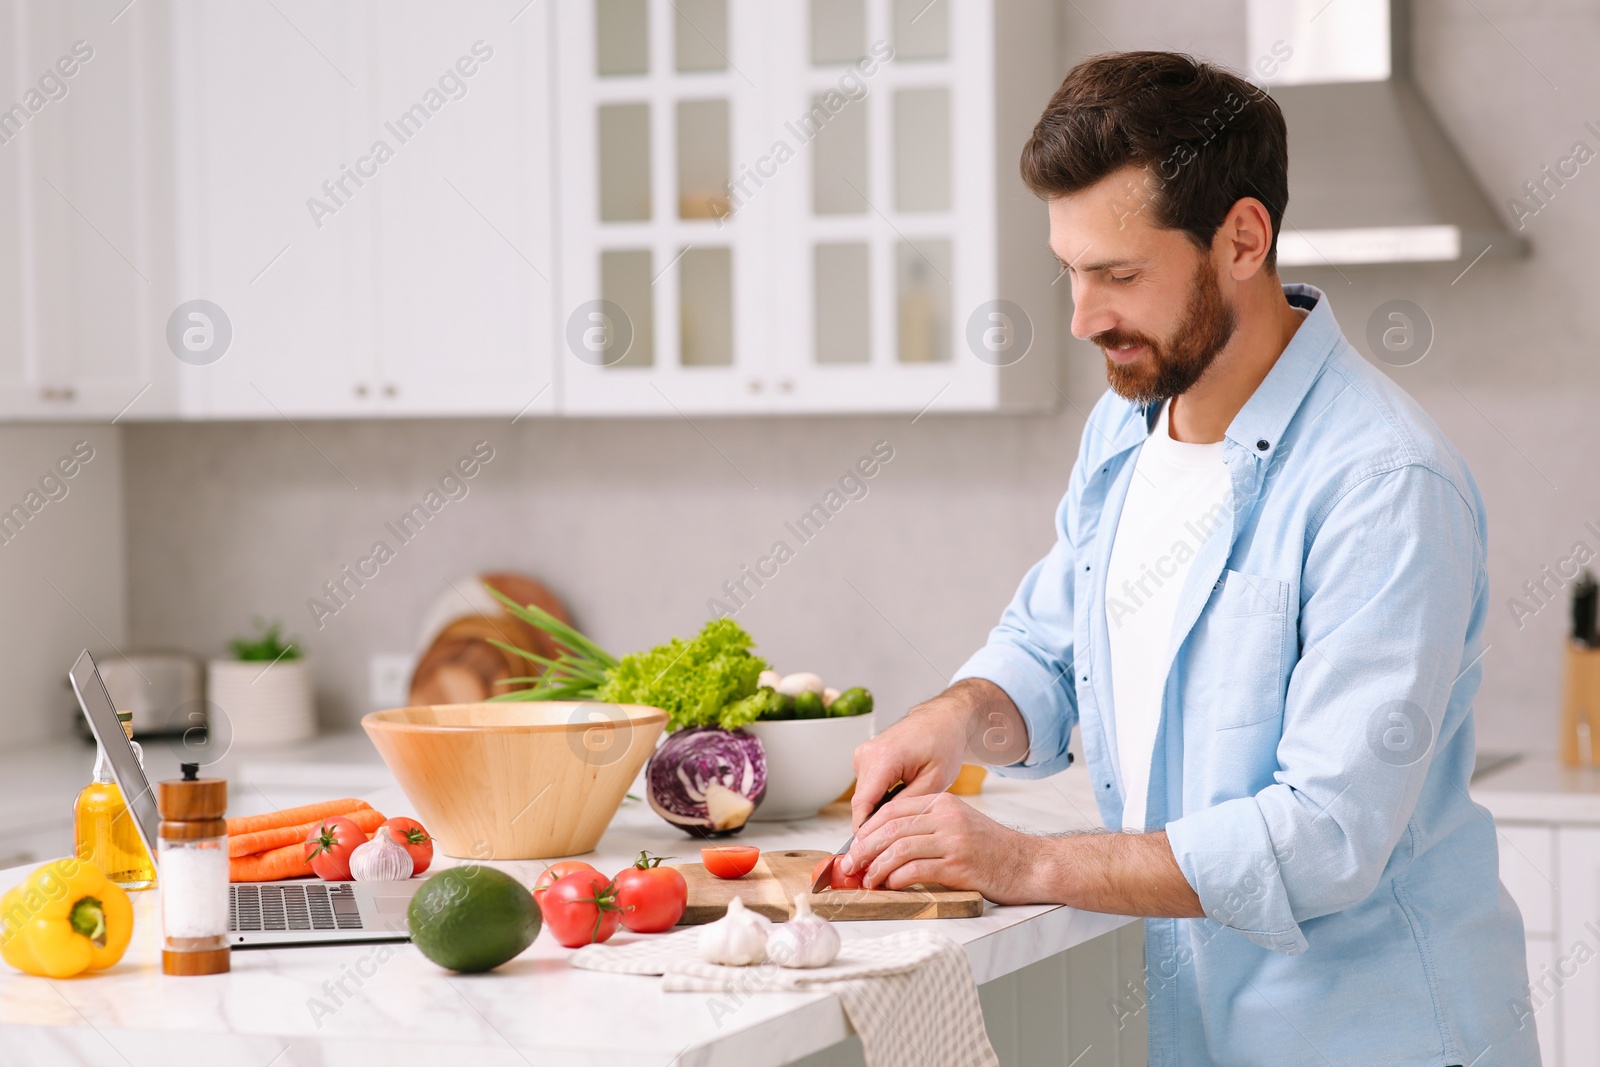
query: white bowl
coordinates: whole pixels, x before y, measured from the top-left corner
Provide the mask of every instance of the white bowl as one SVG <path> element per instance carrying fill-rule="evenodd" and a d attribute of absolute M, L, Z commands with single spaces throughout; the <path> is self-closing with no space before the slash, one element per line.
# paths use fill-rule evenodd
<path fill-rule="evenodd" d="M 752 820 L 779 821 L 809 818 L 838 797 L 854 780 L 853 757 L 855 749 L 873 735 L 873 713 L 833 718 L 760 721 L 744 726 L 744 730 L 760 738 L 765 749 L 768 769 L 765 796 L 752 815 Z"/>

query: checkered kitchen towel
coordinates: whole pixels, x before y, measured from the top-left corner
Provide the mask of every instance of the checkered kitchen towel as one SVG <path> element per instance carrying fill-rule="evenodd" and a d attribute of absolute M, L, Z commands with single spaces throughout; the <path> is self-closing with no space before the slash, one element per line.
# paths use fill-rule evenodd
<path fill-rule="evenodd" d="M 661 975 L 666 991 L 733 992 L 741 995 L 764 991 L 820 991 L 838 994 L 850 1023 L 861 1038 L 868 1067 L 999 1067 L 985 1030 L 976 985 L 963 950 L 955 940 L 923 929 L 843 942 L 839 956 L 825 968 L 789 969 L 769 963 L 748 967 L 731 967 L 708 963 L 697 957 L 698 926 L 622 945 L 591 945 L 575 950 L 568 959 L 574 966 L 606 972 Z"/>

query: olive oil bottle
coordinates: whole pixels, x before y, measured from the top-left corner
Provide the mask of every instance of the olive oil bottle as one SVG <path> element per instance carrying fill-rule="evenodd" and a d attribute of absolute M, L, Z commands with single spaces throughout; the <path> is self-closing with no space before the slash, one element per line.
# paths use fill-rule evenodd
<path fill-rule="evenodd" d="M 122 792 L 114 777 L 104 747 L 97 744 L 97 757 L 92 781 L 78 795 L 74 809 L 75 851 L 78 859 L 92 861 L 111 880 L 127 890 L 149 889 L 156 881 L 155 864 L 137 829 Z M 132 712 L 121 711 L 118 717 L 127 738 L 132 739 Z M 142 765 L 142 751 L 135 741 L 133 748 Z"/>

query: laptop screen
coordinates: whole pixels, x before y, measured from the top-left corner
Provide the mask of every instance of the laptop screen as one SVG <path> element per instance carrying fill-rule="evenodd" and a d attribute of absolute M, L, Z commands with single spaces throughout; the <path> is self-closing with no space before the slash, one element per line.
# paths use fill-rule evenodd
<path fill-rule="evenodd" d="M 124 795 L 138 831 L 153 858 L 157 857 L 157 841 L 160 818 L 155 796 L 130 742 L 118 720 L 116 710 L 90 653 L 85 649 L 70 671 L 70 680 L 81 708 L 93 732 L 106 754 L 114 776 Z"/>

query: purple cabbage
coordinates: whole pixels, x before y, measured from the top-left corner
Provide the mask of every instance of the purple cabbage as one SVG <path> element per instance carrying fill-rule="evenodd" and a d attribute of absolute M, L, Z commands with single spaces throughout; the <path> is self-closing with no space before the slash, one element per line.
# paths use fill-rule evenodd
<path fill-rule="evenodd" d="M 728 730 L 710 725 L 679 730 L 668 735 L 650 758 L 646 767 L 646 793 L 650 805 L 662 818 L 694 836 L 705 838 L 720 837 L 738 833 L 766 793 L 767 762 L 762 740 L 741 730 Z"/>

